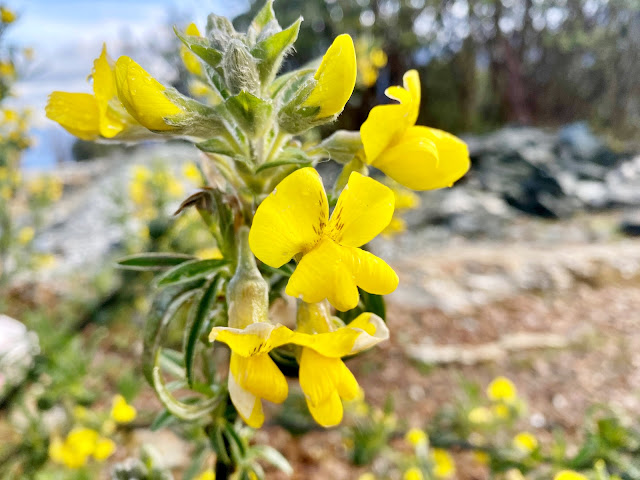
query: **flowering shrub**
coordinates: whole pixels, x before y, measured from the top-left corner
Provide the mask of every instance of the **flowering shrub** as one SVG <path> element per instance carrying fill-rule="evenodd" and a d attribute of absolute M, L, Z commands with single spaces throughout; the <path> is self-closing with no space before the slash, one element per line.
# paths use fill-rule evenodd
<path fill-rule="evenodd" d="M 282 29 L 269 1 L 254 19 L 246 33 L 237 32 L 226 18 L 210 14 L 204 35 L 193 25 L 176 33 L 184 45 L 181 56 L 194 79 L 191 88 L 199 99 L 190 98 L 160 83 L 128 56 L 112 61 L 105 46 L 92 67 L 93 94 L 52 92 L 46 110 L 49 117 L 82 140 L 131 141 L 162 137 L 187 139 L 203 152 L 204 188 L 185 199 L 177 213 L 195 209 L 211 233 L 211 246 L 221 253 L 205 259 L 186 254 L 155 253 L 130 256 L 118 262 L 122 268 L 157 271 L 157 292 L 144 331 L 143 371 L 170 416 L 201 426 L 217 456 L 215 478 L 262 478 L 261 457 L 286 470 L 288 464 L 274 450 L 258 446 L 250 447 L 241 422 L 258 429 L 266 419 L 263 402 L 282 403 L 289 393 L 285 374 L 299 378 L 311 416 L 325 428 L 342 422 L 343 402 L 360 396 L 358 382 L 342 360 L 389 338 L 382 296 L 395 290 L 399 280 L 392 267 L 363 247 L 391 224 L 396 196 L 389 187 L 369 176 L 371 166 L 413 191 L 448 187 L 468 171 L 470 161 L 465 143 L 448 133 L 415 124 L 420 103 L 420 82 L 416 71 L 406 72 L 403 86 L 390 87 L 386 94 L 398 103 L 374 107 L 360 131 L 338 131 L 322 141 L 300 141 L 309 129 L 334 122 L 351 96 L 356 82 L 357 61 L 351 36 L 339 34 L 318 63 L 278 75 L 284 57 L 292 51 L 302 19 Z M 296 299 L 296 325 L 285 325 L 271 315 L 270 305 L 286 294 Z M 329 190 L 314 167 L 326 158 L 340 163 L 343 170 Z M 183 348 L 179 353 L 166 345 L 167 332 L 170 327 L 183 329 Z M 134 180 L 131 193 L 141 201 L 145 199 L 145 179 Z M 229 358 L 219 345 L 229 346 Z M 187 318 L 181 327 L 178 318 Z"/>

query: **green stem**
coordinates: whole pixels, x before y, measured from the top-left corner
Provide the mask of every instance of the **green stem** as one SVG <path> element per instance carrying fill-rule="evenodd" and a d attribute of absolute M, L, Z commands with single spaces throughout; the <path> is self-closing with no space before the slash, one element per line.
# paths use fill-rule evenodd
<path fill-rule="evenodd" d="M 281 130 L 279 130 L 275 137 L 269 149 L 269 152 L 266 158 L 263 163 L 268 163 L 272 161 L 274 157 L 285 142 L 289 139 L 289 135 Z"/>

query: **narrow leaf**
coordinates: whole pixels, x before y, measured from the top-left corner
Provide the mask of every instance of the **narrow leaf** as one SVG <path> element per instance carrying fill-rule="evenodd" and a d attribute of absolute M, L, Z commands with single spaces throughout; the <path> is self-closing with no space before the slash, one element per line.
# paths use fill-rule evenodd
<path fill-rule="evenodd" d="M 289 165 L 310 166 L 312 163 L 312 159 L 308 157 L 304 151 L 295 147 L 286 147 L 278 157 L 274 161 L 262 164 L 256 169 L 255 173 L 259 173 L 265 170 L 285 165 Z"/>
<path fill-rule="evenodd" d="M 160 287 L 188 282 L 195 279 L 204 278 L 216 272 L 229 263 L 226 259 L 211 259 L 203 260 L 195 259 L 182 264 L 169 270 L 157 278 L 156 285 Z"/>
<path fill-rule="evenodd" d="M 168 268 L 174 267 L 195 258 L 191 255 L 187 255 L 174 253 L 144 253 L 127 256 L 116 261 L 116 266 L 121 269 L 141 271 L 153 271 L 164 270 Z"/>
<path fill-rule="evenodd" d="M 216 67 L 220 62 L 222 58 L 222 53 L 212 47 L 208 39 L 201 37 L 183 34 L 174 26 L 174 31 L 176 35 L 183 43 L 188 48 L 195 54 L 202 59 L 208 64 L 213 67 Z"/>
<path fill-rule="evenodd" d="M 265 84 L 271 83 L 282 63 L 284 57 L 297 39 L 302 19 L 300 16 L 291 26 L 260 41 L 251 51 L 252 55 L 259 60 L 258 68 L 260 76 L 260 80 Z"/>

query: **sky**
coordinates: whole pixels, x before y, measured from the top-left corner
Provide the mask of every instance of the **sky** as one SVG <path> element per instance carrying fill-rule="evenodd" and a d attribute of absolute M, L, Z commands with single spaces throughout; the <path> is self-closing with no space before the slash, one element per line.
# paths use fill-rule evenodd
<path fill-rule="evenodd" d="M 193 21 L 203 30 L 209 12 L 233 18 L 249 7 L 249 0 L 9 0 L 2 2 L 18 13 L 19 19 L 6 34 L 6 44 L 21 47 L 33 47 L 35 54 L 33 62 L 25 68 L 24 78 L 14 86 L 15 98 L 10 99 L 10 105 L 21 107 L 29 106 L 33 111 L 33 122 L 37 145 L 25 154 L 25 167 L 48 167 L 53 162 L 51 141 L 69 145 L 74 139 L 61 133 L 62 129 L 43 116 L 48 94 L 55 90 L 75 92 L 90 92 L 91 88 L 86 79 L 91 70 L 94 58 L 99 55 L 102 44 L 106 43 L 110 56 L 114 59 L 124 54 L 130 55 L 159 80 L 169 80 L 171 75 L 170 68 L 155 56 L 145 56 L 143 45 L 165 46 L 175 38 L 167 27 L 174 24 L 181 25 Z"/>

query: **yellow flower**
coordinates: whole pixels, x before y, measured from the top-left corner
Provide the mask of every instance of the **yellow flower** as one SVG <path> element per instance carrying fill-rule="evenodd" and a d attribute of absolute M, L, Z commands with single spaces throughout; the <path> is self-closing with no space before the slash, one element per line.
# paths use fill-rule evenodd
<path fill-rule="evenodd" d="M 10 62 L 0 62 L 0 75 L 5 76 L 11 76 L 15 74 L 15 69 L 14 65 Z"/>
<path fill-rule="evenodd" d="M 492 406 L 491 410 L 495 416 L 496 417 L 500 419 L 506 419 L 510 417 L 511 415 L 511 410 L 510 408 L 507 404 L 501 403 Z"/>
<path fill-rule="evenodd" d="M 17 15 L 11 10 L 3 6 L 1 7 L 0 8 L 0 19 L 3 23 L 8 24 L 12 23 L 17 19 Z"/>
<path fill-rule="evenodd" d="M 194 479 L 196 480 L 215 480 L 215 472 L 211 470 L 208 470 L 203 472 Z"/>
<path fill-rule="evenodd" d="M 142 182 L 146 182 L 151 179 L 152 173 L 150 169 L 144 166 L 137 165 L 133 167 L 133 177 L 135 181 Z"/>
<path fill-rule="evenodd" d="M 474 458 L 479 464 L 484 465 L 488 465 L 490 461 L 490 457 L 487 452 L 478 450 L 477 450 L 473 452 L 473 456 Z"/>
<path fill-rule="evenodd" d="M 524 453 L 530 453 L 538 448 L 538 442 L 535 436 L 528 432 L 520 432 L 513 438 L 513 443 L 516 448 Z"/>
<path fill-rule="evenodd" d="M 312 319 L 309 326 L 301 326 L 299 321 L 299 330 L 291 342 L 303 347 L 300 356 L 299 382 L 306 399 L 309 410 L 316 422 L 325 427 L 335 426 L 341 422 L 343 415 L 342 400 L 353 400 L 359 397 L 361 393 L 358 383 L 341 358 L 370 348 L 389 337 L 389 331 L 382 319 L 371 313 L 363 313 L 346 326 L 334 330 L 328 321 L 322 321 L 323 313 L 317 311 L 317 305 L 302 304 L 300 308 L 311 309 L 311 315 L 317 318 Z"/>
<path fill-rule="evenodd" d="M 517 399 L 517 390 L 514 384 L 510 380 L 503 376 L 499 376 L 492 381 L 487 388 L 486 393 L 489 399 L 496 402 L 502 402 L 508 404 L 513 404 Z"/>
<path fill-rule="evenodd" d="M 136 408 L 127 403 L 126 399 L 121 395 L 118 394 L 113 397 L 111 413 L 110 414 L 112 419 L 118 423 L 122 424 L 129 423 L 135 419 L 137 414 Z"/>
<path fill-rule="evenodd" d="M 478 424 L 485 424 L 489 423 L 493 420 L 493 416 L 492 411 L 485 407 L 474 407 L 468 414 L 468 418 L 471 423 Z"/>
<path fill-rule="evenodd" d="M 562 470 L 554 476 L 553 480 L 589 480 L 586 476 L 572 470 Z"/>
<path fill-rule="evenodd" d="M 223 255 L 218 247 L 212 247 L 208 248 L 201 249 L 196 252 L 196 256 L 201 259 L 222 259 Z"/>
<path fill-rule="evenodd" d="M 405 438 L 413 447 L 417 447 L 423 445 L 427 445 L 428 441 L 428 438 L 426 434 L 422 429 L 412 428 L 406 433 Z"/>
<path fill-rule="evenodd" d="M 209 336 L 210 342 L 217 341 L 227 344 L 231 350 L 231 354 L 228 381 L 229 394 L 236 409 L 245 422 L 253 428 L 258 428 L 264 423 L 264 416 L 261 399 L 265 399 L 274 403 L 281 403 L 286 399 L 288 392 L 287 380 L 268 354 L 271 350 L 290 342 L 295 333 L 283 325 L 275 325 L 265 322 L 255 322 L 242 329 L 226 327 L 214 327 Z"/>
<path fill-rule="evenodd" d="M 130 196 L 134 203 L 138 205 L 144 205 L 149 198 L 148 192 L 145 184 L 141 182 L 135 180 L 130 183 L 129 188 L 129 192 Z"/>
<path fill-rule="evenodd" d="M 277 269 L 295 256 L 299 262 L 286 287 L 287 294 L 310 303 L 319 302 L 326 298 L 337 310 L 345 311 L 356 307 L 359 298 L 358 287 L 368 292 L 381 295 L 391 293 L 398 286 L 398 278 L 394 271 L 382 260 L 370 253 L 358 248 L 372 239 L 388 225 L 393 213 L 394 198 L 389 188 L 356 172 L 352 173 L 330 218 L 327 199 L 319 174 L 311 167 L 297 170 L 282 181 L 257 209 L 249 236 L 251 250 L 260 260 Z"/>
<path fill-rule="evenodd" d="M 71 469 L 79 468 L 85 465 L 89 456 L 93 454 L 99 435 L 96 431 L 86 428 L 74 428 L 67 436 L 63 442 L 59 437 L 55 437 L 51 440 L 49 448 L 49 456 L 54 462 L 62 464 Z"/>
<path fill-rule="evenodd" d="M 449 478 L 455 475 L 456 470 L 454 461 L 450 454 L 446 450 L 440 449 L 433 449 L 431 453 L 432 460 L 434 465 L 433 472 L 436 478 L 444 479 Z"/>
<path fill-rule="evenodd" d="M 416 126 L 420 104 L 421 90 L 418 72 L 411 70 L 404 75 L 404 87 L 396 86 L 389 87 L 385 93 L 391 98 L 399 101 L 399 104 L 384 105 L 374 107 L 360 129 L 367 163 L 380 170 L 399 183 L 414 190 L 429 190 L 450 186 L 468 171 L 470 162 L 466 144 L 456 137 L 444 131 L 422 126 Z"/>
<path fill-rule="evenodd" d="M 92 455 L 98 461 L 103 461 L 110 457 L 115 451 L 116 447 L 115 443 L 111 439 L 102 437 L 96 441 L 95 448 Z"/>
<path fill-rule="evenodd" d="M 18 115 L 16 111 L 12 109 L 4 109 L 3 113 L 4 115 L 4 121 L 8 123 L 10 122 L 14 122 L 18 119 Z"/>
<path fill-rule="evenodd" d="M 358 477 L 358 480 L 376 480 L 376 479 L 375 475 L 369 472 L 366 472 Z"/>
<path fill-rule="evenodd" d="M 122 56 L 116 61 L 115 74 L 118 97 L 128 112 L 142 125 L 151 131 L 166 131 L 175 128 L 165 123 L 164 118 L 180 114 L 183 110 L 170 101 L 165 94 L 166 88 L 145 71 L 140 65 L 127 56 Z"/>
<path fill-rule="evenodd" d="M 35 230 L 31 227 L 23 227 L 23 228 L 19 230 L 17 237 L 18 242 L 23 245 L 25 245 L 29 243 L 33 240 L 35 232 Z"/>
<path fill-rule="evenodd" d="M 127 128 L 135 126 L 136 122 L 124 109 L 116 95 L 115 73 L 112 59 L 107 54 L 106 46 L 104 46 L 100 55 L 95 61 L 92 73 L 94 94 L 61 92 L 56 90 L 50 94 L 46 109 L 47 117 L 57 122 L 70 133 L 84 140 L 94 140 L 100 137 L 107 138 L 112 138 L 123 132 Z"/>
<path fill-rule="evenodd" d="M 203 76 L 203 68 L 199 58 L 184 44 L 180 48 L 180 54 L 183 62 L 187 70 L 193 74 L 199 76 Z M 200 33 L 197 27 L 193 22 L 186 29 L 185 34 L 192 36 L 200 36 Z"/>
<path fill-rule="evenodd" d="M 410 468 L 404 472 L 403 476 L 403 480 L 423 480 L 424 478 L 422 471 L 418 468 L 416 467 L 412 467 Z"/>
<path fill-rule="evenodd" d="M 195 163 L 189 161 L 183 168 L 183 175 L 189 180 L 194 183 L 198 184 L 202 184 L 202 176 L 200 171 Z"/>
<path fill-rule="evenodd" d="M 347 34 L 343 34 L 336 37 L 324 56 L 313 78 L 317 83 L 303 104 L 303 106 L 320 108 L 316 116 L 320 118 L 329 117 L 340 113 L 344 108 L 354 89 L 357 71 L 355 49 L 351 37 Z"/>

